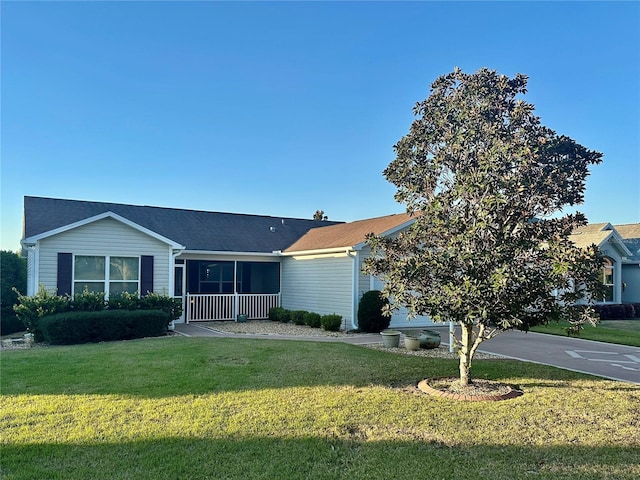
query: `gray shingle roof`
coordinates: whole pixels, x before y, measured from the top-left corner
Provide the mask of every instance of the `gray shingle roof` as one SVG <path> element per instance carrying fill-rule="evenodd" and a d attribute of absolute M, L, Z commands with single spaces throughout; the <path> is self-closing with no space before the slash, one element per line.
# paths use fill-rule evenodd
<path fill-rule="evenodd" d="M 24 196 L 24 238 L 35 236 L 107 212 L 112 212 L 154 232 L 185 246 L 189 250 L 269 253 L 278 250 L 284 250 L 313 228 L 336 224 L 341 222 L 318 221 L 314 220 L 191 210 L 74 200 Z"/>
<path fill-rule="evenodd" d="M 632 255 L 628 257 L 629 262 L 640 263 L 640 223 L 633 224 L 615 225 L 615 229 L 620 233 L 626 246 L 632 253 Z"/>

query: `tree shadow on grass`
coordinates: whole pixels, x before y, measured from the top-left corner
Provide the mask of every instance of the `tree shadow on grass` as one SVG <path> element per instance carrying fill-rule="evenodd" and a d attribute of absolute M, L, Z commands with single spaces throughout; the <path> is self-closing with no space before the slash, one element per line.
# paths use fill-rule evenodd
<path fill-rule="evenodd" d="M 603 479 L 632 480 L 640 477 L 640 452 L 637 448 L 614 446 L 607 447 L 503 445 L 448 446 L 418 439 L 402 441 L 370 441 L 366 439 L 342 437 L 289 439 L 260 437 L 245 439 L 216 439 L 178 438 L 84 445 L 54 444 L 4 445 L 0 463 L 3 480 L 23 480 L 41 478 L 73 480 L 166 479 L 354 479 L 381 478 L 408 479 L 425 478 L 462 480 L 484 478 L 495 480 L 534 479 Z"/>

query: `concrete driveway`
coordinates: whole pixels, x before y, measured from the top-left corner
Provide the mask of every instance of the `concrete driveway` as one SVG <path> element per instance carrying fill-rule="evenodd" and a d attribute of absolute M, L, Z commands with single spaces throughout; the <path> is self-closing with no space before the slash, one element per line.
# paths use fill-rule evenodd
<path fill-rule="evenodd" d="M 621 381 L 640 384 L 640 348 L 559 336 L 529 332 L 510 331 L 505 332 L 481 345 L 479 351 L 495 354 L 515 359 L 553 366 Z"/>

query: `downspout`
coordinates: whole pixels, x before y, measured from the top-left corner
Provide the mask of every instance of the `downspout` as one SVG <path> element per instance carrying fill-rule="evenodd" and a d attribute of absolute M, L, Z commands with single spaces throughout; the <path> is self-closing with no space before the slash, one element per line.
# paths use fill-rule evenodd
<path fill-rule="evenodd" d="M 350 249 L 346 249 L 346 255 L 353 260 L 352 267 L 352 287 L 351 326 L 353 330 L 359 328 L 356 322 L 357 314 L 357 306 L 358 294 L 359 280 L 358 257 L 358 252 Z M 346 327 L 346 321 L 345 323 L 345 329 Z"/>

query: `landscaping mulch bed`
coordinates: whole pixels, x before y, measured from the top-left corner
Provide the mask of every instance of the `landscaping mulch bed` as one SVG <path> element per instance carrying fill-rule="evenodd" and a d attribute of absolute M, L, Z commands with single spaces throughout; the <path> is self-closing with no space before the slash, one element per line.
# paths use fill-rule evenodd
<path fill-rule="evenodd" d="M 515 398 L 522 395 L 523 392 L 503 383 L 481 379 L 475 379 L 468 385 L 462 385 L 457 377 L 440 378 L 426 379 L 419 382 L 418 387 L 421 391 L 430 395 L 442 397 L 455 400 L 474 401 L 497 401 Z"/>

